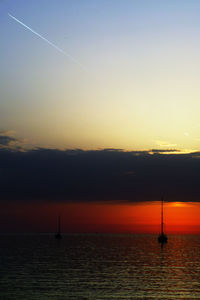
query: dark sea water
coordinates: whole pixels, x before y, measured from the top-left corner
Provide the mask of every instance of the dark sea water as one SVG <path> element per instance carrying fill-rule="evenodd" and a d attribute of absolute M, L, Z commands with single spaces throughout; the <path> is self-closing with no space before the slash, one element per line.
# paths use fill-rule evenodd
<path fill-rule="evenodd" d="M 55 240 L 54 236 L 48 235 L 0 235 L 0 300 L 7 300 L 32 300 L 91 299 L 196 299 L 200 299 L 200 236 L 169 236 L 168 244 L 161 248 L 157 241 L 157 235 L 81 235 L 65 235 L 61 241 Z"/>

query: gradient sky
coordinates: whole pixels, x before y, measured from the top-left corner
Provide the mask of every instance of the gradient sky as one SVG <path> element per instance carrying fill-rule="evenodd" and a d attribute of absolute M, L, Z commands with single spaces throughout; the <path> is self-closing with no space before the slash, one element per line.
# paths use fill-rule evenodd
<path fill-rule="evenodd" d="M 24 202 L 15 204 L 4 203 L 1 207 L 0 216 L 0 232 L 55 232 L 57 229 L 57 219 L 56 215 L 60 214 L 62 222 L 62 231 L 68 233 L 94 233 L 98 232 L 109 233 L 151 233 L 158 234 L 160 231 L 160 203 L 156 202 L 149 202 L 126 204 L 120 203 L 116 204 L 110 203 L 41 203 L 29 203 Z M 165 212 L 164 223 L 164 231 L 168 234 L 200 234 L 200 207 L 199 203 L 172 202 L 174 203 L 165 203 L 164 212 Z"/>
<path fill-rule="evenodd" d="M 199 149 L 200 139 L 200 123 L 199 118 L 200 100 L 199 76 L 200 62 L 199 58 L 200 46 L 200 3 L 196 0 L 187 1 L 183 0 L 159 1 L 153 0 L 131 1 L 108 0 L 44 1 L 7 0 L 0 3 L 1 71 L 0 127 L 4 130 L 14 130 L 19 138 L 26 139 L 27 143 L 46 147 L 77 148 L 92 149 L 110 147 L 127 149 L 172 148 L 195 150 Z M 9 17 L 8 13 L 14 16 L 78 60 L 86 68 L 82 68 Z"/>
<path fill-rule="evenodd" d="M 55 227 L 53 223 L 60 211 L 64 211 L 64 227 L 66 231 L 136 231 L 153 232 L 157 231 L 160 218 L 159 204 L 153 202 L 161 199 L 162 193 L 167 193 L 167 201 L 174 201 L 166 206 L 169 232 L 200 232 L 200 223 L 196 213 L 200 211 L 199 198 L 200 119 L 199 121 L 200 100 L 200 0 L 194 0 L 68 0 L 64 1 L 34 0 L 0 0 L 0 89 L 1 93 L 0 102 L 0 188 L 1 192 L 0 205 L 0 231 L 8 230 L 51 231 Z M 77 151 L 60 151 L 67 149 L 82 149 L 86 152 Z M 36 217 L 42 219 L 38 226 Z M 152 213 L 148 216 L 149 208 Z M 114 150 L 102 150 L 108 148 Z"/>

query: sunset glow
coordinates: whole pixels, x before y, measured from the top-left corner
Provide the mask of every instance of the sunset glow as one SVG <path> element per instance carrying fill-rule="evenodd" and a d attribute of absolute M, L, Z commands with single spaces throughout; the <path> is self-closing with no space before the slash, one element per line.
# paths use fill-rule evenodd
<path fill-rule="evenodd" d="M 63 232 L 86 232 L 129 233 L 153 233 L 158 234 L 160 231 L 160 202 L 147 203 L 129 204 L 95 203 L 41 204 L 23 204 L 17 207 L 14 205 L 10 206 L 5 204 L 3 210 L 1 207 L 1 215 L 0 222 L 5 223 L 4 227 L 0 226 L 2 230 L 16 231 L 15 227 L 17 223 L 18 230 L 27 229 L 32 232 L 38 231 L 51 232 L 56 231 L 57 217 L 60 213 L 62 217 L 62 228 Z M 200 233 L 200 203 L 168 203 L 164 204 L 164 226 L 166 233 Z"/>

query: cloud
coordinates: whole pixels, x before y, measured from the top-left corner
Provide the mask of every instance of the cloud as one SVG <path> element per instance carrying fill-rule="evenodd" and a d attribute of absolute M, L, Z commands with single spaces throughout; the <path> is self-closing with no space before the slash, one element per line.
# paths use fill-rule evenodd
<path fill-rule="evenodd" d="M 11 130 L 3 130 L 1 131 L 0 132 L 0 149 L 8 149 L 18 151 L 24 151 L 27 149 L 33 148 L 33 146 L 29 145 L 27 140 L 23 139 L 21 139 L 14 137 L 15 133 L 15 131 Z"/>
<path fill-rule="evenodd" d="M 15 138 L 7 135 L 2 135 L 1 133 L 0 138 L 0 147 L 3 146 L 10 146 L 17 141 Z"/>
<path fill-rule="evenodd" d="M 16 131 L 10 130 L 3 130 L 1 131 L 0 132 L 0 136 L 3 135 L 9 136 L 13 136 L 15 132 Z"/>
<path fill-rule="evenodd" d="M 14 151 L 2 148 L 0 151 L 0 184 L 1 200 L 14 201 L 22 200 L 31 201 L 131 201 L 129 202 L 160 200 L 161 195 L 164 193 L 167 201 L 199 201 L 200 161 L 200 152 L 188 154 L 174 154 L 158 153 L 154 150 L 153 155 L 146 151 L 135 151 L 129 152 L 118 150 L 110 149 L 93 151 L 73 150 L 68 150 L 64 151 L 53 149 L 38 149 L 23 151 Z"/>
<path fill-rule="evenodd" d="M 180 152 L 180 150 L 176 149 L 152 149 L 152 150 L 148 152 L 150 153 L 154 153 L 152 154 L 157 153 L 173 153 Z"/>
<path fill-rule="evenodd" d="M 173 148 L 177 146 L 177 144 L 173 144 L 168 141 L 158 140 L 156 141 L 155 141 L 157 146 L 162 147 Z"/>

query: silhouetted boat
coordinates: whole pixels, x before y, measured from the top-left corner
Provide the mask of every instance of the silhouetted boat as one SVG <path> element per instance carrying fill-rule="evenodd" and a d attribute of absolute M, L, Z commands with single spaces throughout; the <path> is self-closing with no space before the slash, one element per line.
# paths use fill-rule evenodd
<path fill-rule="evenodd" d="M 55 233 L 55 238 L 60 240 L 61 239 L 62 239 L 61 231 L 61 227 L 60 216 L 58 218 L 58 230 L 56 234 Z"/>
<path fill-rule="evenodd" d="M 164 233 L 163 226 L 164 222 L 163 224 L 163 203 L 164 201 L 162 197 L 161 202 L 161 233 L 158 238 L 158 242 L 162 244 L 167 243 L 168 238 L 167 237 Z"/>

